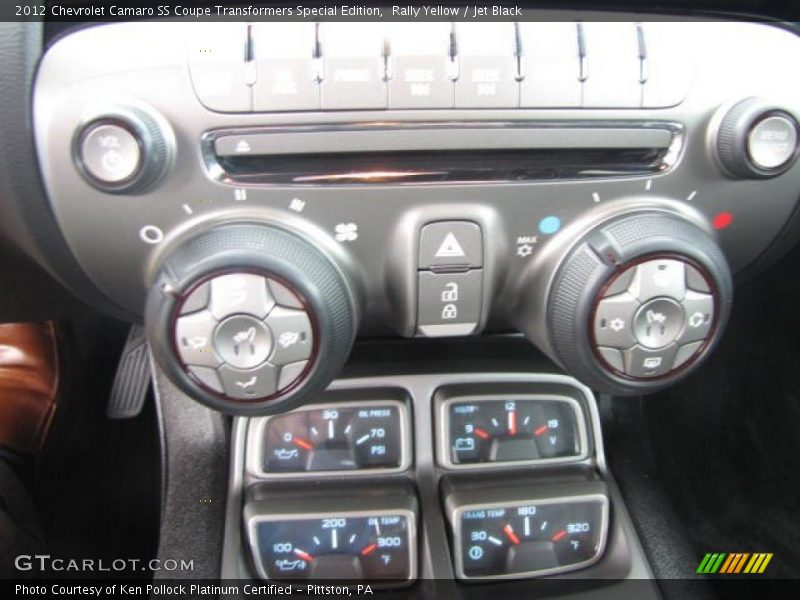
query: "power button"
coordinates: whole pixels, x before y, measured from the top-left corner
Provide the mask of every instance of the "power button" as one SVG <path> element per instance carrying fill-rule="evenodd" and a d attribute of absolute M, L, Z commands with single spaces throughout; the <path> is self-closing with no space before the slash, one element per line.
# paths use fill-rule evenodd
<path fill-rule="evenodd" d="M 79 150 L 81 163 L 86 174 L 95 182 L 103 186 L 117 186 L 136 178 L 142 166 L 142 151 L 139 141 L 133 132 L 120 124 L 106 121 L 97 121 L 87 126 L 81 140 Z"/>

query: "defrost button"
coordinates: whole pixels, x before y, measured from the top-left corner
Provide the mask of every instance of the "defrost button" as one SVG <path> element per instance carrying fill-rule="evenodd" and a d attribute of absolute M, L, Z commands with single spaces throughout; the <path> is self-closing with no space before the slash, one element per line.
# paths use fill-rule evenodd
<path fill-rule="evenodd" d="M 217 367 L 220 363 L 213 346 L 213 332 L 217 322 L 207 309 L 199 312 L 178 318 L 176 322 L 176 334 L 175 342 L 182 361 L 187 365 Z"/>

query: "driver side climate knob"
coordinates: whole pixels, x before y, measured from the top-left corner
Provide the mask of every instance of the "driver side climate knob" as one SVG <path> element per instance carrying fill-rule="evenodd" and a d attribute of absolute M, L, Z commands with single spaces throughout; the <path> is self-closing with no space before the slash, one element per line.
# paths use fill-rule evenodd
<path fill-rule="evenodd" d="M 667 386 L 699 365 L 716 343 L 729 315 L 732 298 L 732 278 L 724 256 L 711 234 L 682 215 L 645 209 L 608 218 L 580 236 L 555 268 L 546 302 L 545 320 L 551 356 L 580 380 L 597 390 L 626 395 L 651 392 Z"/>
<path fill-rule="evenodd" d="M 294 408 L 325 388 L 339 372 L 349 354 L 358 326 L 358 301 L 342 269 L 328 255 L 299 234 L 273 225 L 249 223 L 219 225 L 196 235 L 170 252 L 163 261 L 155 285 L 148 296 L 146 312 L 148 335 L 155 359 L 173 381 L 190 396 L 222 412 L 241 415 L 273 414 Z"/>

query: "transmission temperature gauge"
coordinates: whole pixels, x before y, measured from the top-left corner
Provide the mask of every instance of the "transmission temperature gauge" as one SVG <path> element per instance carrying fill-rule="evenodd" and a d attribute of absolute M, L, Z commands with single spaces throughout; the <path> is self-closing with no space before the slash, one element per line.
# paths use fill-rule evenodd
<path fill-rule="evenodd" d="M 489 502 L 480 500 L 476 503 L 448 500 L 453 537 L 456 573 L 460 579 L 511 579 L 555 574 L 588 566 L 600 559 L 605 547 L 608 518 L 608 498 L 603 494 L 586 494 L 574 496 L 504 500 Z M 496 497 L 505 496 L 502 491 Z"/>

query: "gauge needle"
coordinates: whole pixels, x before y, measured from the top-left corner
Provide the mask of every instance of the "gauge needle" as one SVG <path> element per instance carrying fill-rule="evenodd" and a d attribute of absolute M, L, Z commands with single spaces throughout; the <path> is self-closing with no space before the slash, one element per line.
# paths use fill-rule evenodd
<path fill-rule="evenodd" d="M 510 524 L 506 524 L 503 528 L 503 531 L 509 539 L 514 545 L 518 545 L 521 543 L 520 540 L 513 530 Z"/>
<path fill-rule="evenodd" d="M 295 437 L 293 439 L 293 443 L 297 446 L 305 450 L 309 451 L 314 449 L 314 445 L 307 441 L 301 438 Z"/>
<path fill-rule="evenodd" d="M 566 536 L 566 531 L 562 529 L 563 530 L 560 530 L 552 536 L 551 541 L 556 542 L 562 539 Z"/>
<path fill-rule="evenodd" d="M 487 439 L 490 437 L 488 432 L 484 430 L 479 428 L 474 428 L 474 433 L 478 436 L 483 439 Z"/>
<path fill-rule="evenodd" d="M 508 411 L 508 430 L 511 435 L 516 435 L 517 431 L 516 418 L 516 411 Z"/>
<path fill-rule="evenodd" d="M 371 543 L 371 544 L 367 546 L 361 550 L 361 556 L 366 556 L 373 552 L 377 547 L 377 543 Z"/>
<path fill-rule="evenodd" d="M 534 434 L 535 436 L 539 436 L 543 434 L 548 430 L 548 426 L 546 425 L 542 425 L 534 430 Z"/>
<path fill-rule="evenodd" d="M 295 547 L 294 552 L 295 554 L 302 559 L 308 562 L 312 562 L 314 559 L 314 557 L 308 553 L 300 549 L 296 548 Z"/>

